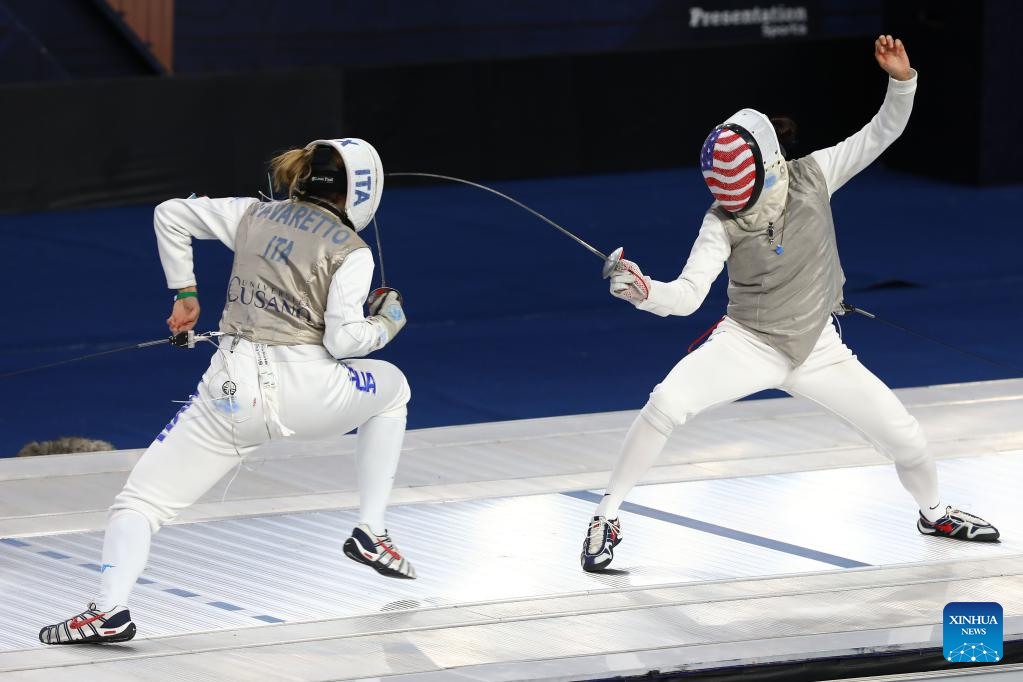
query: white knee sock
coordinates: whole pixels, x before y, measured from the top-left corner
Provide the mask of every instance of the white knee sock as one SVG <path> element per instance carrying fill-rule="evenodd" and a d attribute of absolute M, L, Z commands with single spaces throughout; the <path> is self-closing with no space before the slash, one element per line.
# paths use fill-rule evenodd
<path fill-rule="evenodd" d="M 669 437 L 653 426 L 641 413 L 635 420 L 628 431 L 605 494 L 594 513 L 595 516 L 604 516 L 612 519 L 617 517 L 619 508 L 625 497 L 659 457 Z"/>
<path fill-rule="evenodd" d="M 101 572 L 101 590 L 97 605 L 103 611 L 111 610 L 116 606 L 126 606 L 130 592 L 144 569 L 148 559 L 152 534 L 149 523 L 143 515 L 131 509 L 120 509 L 111 514 L 104 537 Z"/>
<path fill-rule="evenodd" d="M 895 463 L 899 479 L 905 489 L 913 496 L 927 520 L 933 522 L 944 516 L 945 509 L 940 501 L 937 472 L 933 457 L 928 452 L 925 457 L 910 465 Z"/>
<path fill-rule="evenodd" d="M 382 534 L 386 528 L 384 517 L 400 456 L 406 422 L 404 411 L 374 416 L 359 427 L 356 450 L 361 512 L 361 522 L 368 524 L 375 533 Z"/>

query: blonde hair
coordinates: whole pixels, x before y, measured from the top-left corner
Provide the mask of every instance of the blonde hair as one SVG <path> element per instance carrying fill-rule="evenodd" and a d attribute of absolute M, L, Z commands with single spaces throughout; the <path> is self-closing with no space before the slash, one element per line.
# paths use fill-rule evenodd
<path fill-rule="evenodd" d="M 295 196 L 297 187 L 301 181 L 309 178 L 311 171 L 311 162 L 313 154 L 313 149 L 298 148 L 285 151 L 272 159 L 270 165 L 274 186 L 281 191 L 286 191 L 289 197 Z"/>

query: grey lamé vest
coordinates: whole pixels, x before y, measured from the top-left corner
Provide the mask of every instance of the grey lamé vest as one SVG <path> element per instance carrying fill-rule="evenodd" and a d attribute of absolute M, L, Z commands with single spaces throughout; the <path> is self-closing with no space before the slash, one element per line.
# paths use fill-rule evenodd
<path fill-rule="evenodd" d="M 711 208 L 722 221 L 731 242 L 731 254 L 727 262 L 729 279 L 727 315 L 751 330 L 766 343 L 786 356 L 793 366 L 798 366 L 809 356 L 832 312 L 838 309 L 843 297 L 842 289 L 845 279 L 838 255 L 834 227 L 826 181 L 817 162 L 808 156 L 788 163 L 789 181 L 787 203 L 782 216 L 774 226 L 776 247 L 783 234 L 783 253 L 778 255 L 768 240 L 766 230 L 746 231 L 720 208 Z"/>
<path fill-rule="evenodd" d="M 280 345 L 321 344 L 325 327 L 324 318 L 330 283 L 336 272 L 350 252 L 368 246 L 334 214 L 311 203 L 287 200 L 253 204 L 244 214 L 236 233 L 234 262 L 220 328 L 225 334 L 237 335 L 253 342 Z"/>

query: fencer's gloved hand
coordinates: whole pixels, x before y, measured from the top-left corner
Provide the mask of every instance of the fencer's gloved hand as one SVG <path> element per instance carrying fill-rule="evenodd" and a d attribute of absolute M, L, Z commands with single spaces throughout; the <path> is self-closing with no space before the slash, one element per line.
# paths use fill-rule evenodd
<path fill-rule="evenodd" d="M 383 326 L 387 333 L 388 342 L 394 338 L 406 324 L 407 320 L 402 307 L 402 297 L 397 290 L 385 287 L 373 291 L 367 301 L 367 305 L 371 316 L 369 319 L 374 321 Z"/>
<path fill-rule="evenodd" d="M 399 304 L 403 301 L 399 291 L 389 287 L 379 287 L 371 292 L 368 297 L 366 303 L 368 309 L 371 316 L 378 315 L 384 298 L 387 294 L 392 292 L 397 294 Z"/>
<path fill-rule="evenodd" d="M 618 262 L 610 279 L 610 293 L 614 296 L 630 302 L 636 305 L 646 300 L 649 295 L 650 278 L 643 275 L 638 266 L 634 262 L 623 259 Z"/>

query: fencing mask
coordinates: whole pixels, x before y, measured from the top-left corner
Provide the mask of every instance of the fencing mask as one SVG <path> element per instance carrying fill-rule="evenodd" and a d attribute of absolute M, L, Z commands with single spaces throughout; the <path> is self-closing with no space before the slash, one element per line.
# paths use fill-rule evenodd
<path fill-rule="evenodd" d="M 701 151 L 700 165 L 706 184 L 722 209 L 729 213 L 735 214 L 754 206 L 763 190 L 771 188 L 778 180 L 785 161 L 773 126 L 767 116 L 753 109 L 742 109 L 713 130 L 705 141 Z"/>
<path fill-rule="evenodd" d="M 356 138 L 313 140 L 305 148 L 314 150 L 310 177 L 303 183 L 303 191 L 314 194 L 346 193 L 345 213 L 356 231 L 360 231 L 370 223 L 379 205 L 384 185 L 384 178 L 381 160 L 375 149 L 367 141 Z M 343 164 L 339 168 L 334 151 L 340 154 Z"/>

